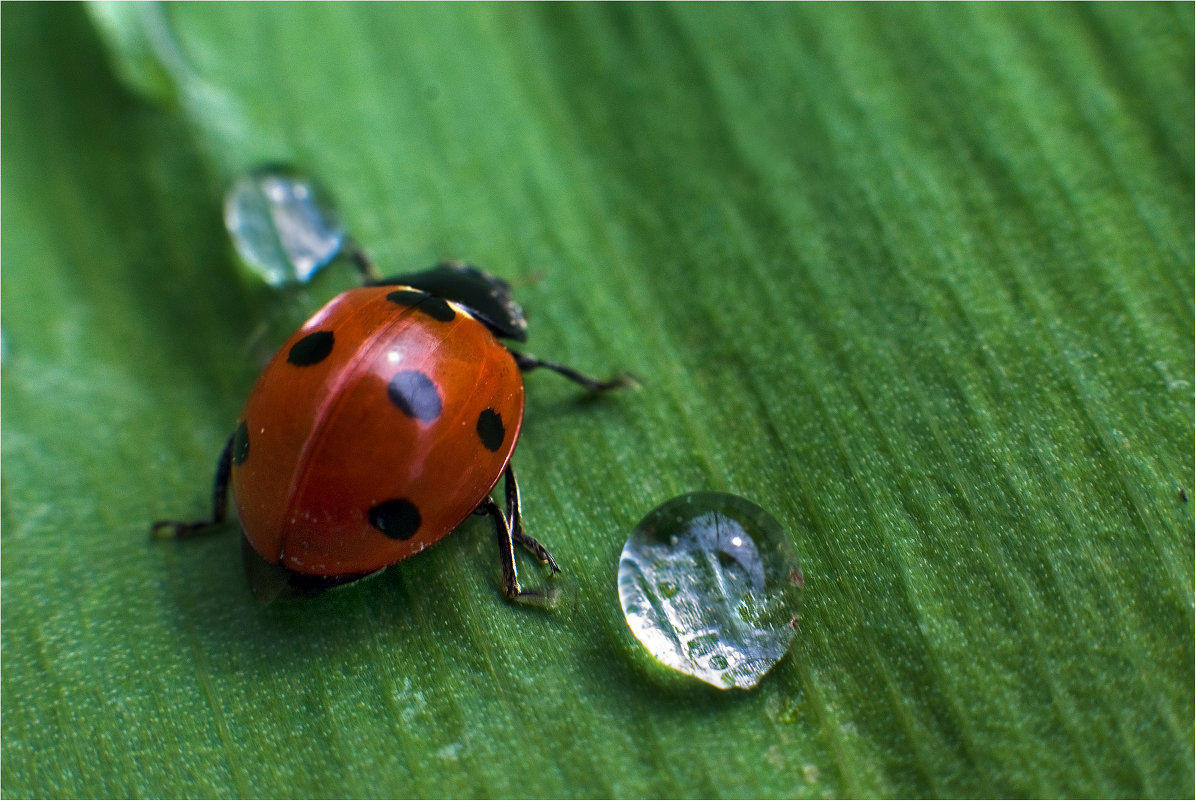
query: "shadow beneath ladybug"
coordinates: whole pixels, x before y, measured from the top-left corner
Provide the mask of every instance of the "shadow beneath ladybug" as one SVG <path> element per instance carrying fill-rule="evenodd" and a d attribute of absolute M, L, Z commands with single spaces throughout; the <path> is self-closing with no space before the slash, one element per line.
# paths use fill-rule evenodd
<path fill-rule="evenodd" d="M 220 675 L 255 675 L 263 672 L 326 671 L 348 661 L 372 660 L 385 670 L 385 664 L 412 660 L 411 647 L 428 652 L 428 643 L 435 642 L 436 659 L 468 668 L 482 650 L 476 641 L 491 634 L 485 616 L 499 614 L 553 620 L 568 607 L 570 596 L 566 587 L 555 610 L 528 604 L 515 604 L 504 601 L 492 534 L 482 520 L 469 520 L 434 549 L 353 582 L 305 596 L 301 594 L 258 601 L 247 583 L 241 552 L 243 538 L 235 525 L 223 526 L 207 535 L 180 542 L 156 542 L 154 547 L 167 549 L 163 562 L 164 583 L 174 596 L 177 627 L 187 630 L 195 661 Z M 541 579 L 530 560 L 522 560 L 528 586 L 535 587 Z"/>
<path fill-rule="evenodd" d="M 374 579 L 307 598 L 280 599 L 267 604 L 256 600 L 247 582 L 241 549 L 244 541 L 236 524 L 229 524 L 184 541 L 161 541 L 152 543 L 152 547 L 164 552 L 164 569 L 178 608 L 209 657 L 228 650 L 254 647 L 255 643 L 286 640 L 316 634 L 320 628 L 343 631 L 368 622 L 355 608 L 362 602 L 352 600 L 365 594 L 402 593 L 401 576 L 398 571 L 380 571 Z M 392 597 L 379 602 L 396 601 Z"/>

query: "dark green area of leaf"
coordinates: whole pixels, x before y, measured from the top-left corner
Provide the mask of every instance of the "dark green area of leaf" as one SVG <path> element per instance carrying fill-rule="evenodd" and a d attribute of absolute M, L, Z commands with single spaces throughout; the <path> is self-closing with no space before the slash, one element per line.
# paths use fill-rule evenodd
<path fill-rule="evenodd" d="M 2 795 L 37 796 L 1064 796 L 1191 797 L 1193 790 L 1193 343 L 1193 14 L 1192 5 L 295 5 L 47 6 L 6 5 L 3 20 Z M 297 163 L 332 186 L 351 229 L 386 272 L 419 270 L 443 256 L 465 258 L 511 279 L 528 311 L 533 352 L 596 372 L 628 368 L 645 387 L 588 404 L 552 375 L 532 375 L 519 464 L 529 529 L 562 561 L 569 602 L 552 614 L 503 603 L 492 539 L 482 520 L 381 577 L 308 601 L 257 608 L 246 591 L 234 532 L 182 543 L 148 541 L 149 520 L 204 512 L 209 476 L 259 364 L 282 332 L 350 276 L 283 298 L 260 290 L 236 267 L 220 223 L 220 190 L 233 173 L 263 161 Z M 613 586 L 622 540 L 647 509 L 692 488 L 740 492 L 779 518 L 804 556 L 806 603 L 796 648 L 753 693 L 722 693 L 664 674 L 629 639 Z"/>

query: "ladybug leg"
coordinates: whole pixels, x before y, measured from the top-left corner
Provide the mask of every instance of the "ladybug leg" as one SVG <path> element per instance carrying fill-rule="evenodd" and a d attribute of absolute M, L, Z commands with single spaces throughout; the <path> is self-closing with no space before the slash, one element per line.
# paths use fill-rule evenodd
<path fill-rule="evenodd" d="M 514 553 L 514 543 L 506 516 L 495 501 L 488 496 L 475 510 L 475 514 L 489 514 L 494 521 L 501 559 L 503 592 L 509 600 L 514 600 L 523 594 L 518 582 Z"/>
<path fill-rule="evenodd" d="M 508 465 L 504 472 L 504 489 L 506 508 L 505 513 L 494 500 L 487 496 L 474 512 L 480 515 L 490 515 L 494 522 L 498 540 L 503 578 L 503 592 L 509 600 L 543 600 L 543 594 L 521 590 L 518 581 L 514 549 L 516 543 L 526 548 L 544 563 L 548 564 L 553 573 L 559 573 L 560 569 L 553 557 L 540 543 L 523 532 L 518 488 L 513 469 Z"/>
<path fill-rule="evenodd" d="M 210 518 L 192 521 L 159 520 L 154 522 L 151 527 L 151 536 L 157 536 L 160 531 L 166 531 L 172 536 L 179 538 L 185 537 L 203 529 L 218 525 L 226 520 L 227 510 L 228 488 L 231 473 L 232 455 L 234 437 L 230 436 L 223 449 L 219 458 L 212 491 L 212 512 Z"/>
<path fill-rule="evenodd" d="M 379 282 L 380 276 L 376 267 L 361 245 L 351 238 L 346 238 L 342 246 L 342 251 L 352 262 L 362 278 L 364 285 L 369 286 L 375 285 Z"/>
<path fill-rule="evenodd" d="M 621 373 L 608 380 L 602 381 L 586 375 L 570 367 L 540 359 L 530 354 L 522 353 L 508 349 L 514 358 L 519 369 L 523 372 L 530 372 L 536 369 L 543 368 L 553 371 L 578 384 L 593 393 L 600 393 L 619 388 L 635 386 L 639 383 L 628 373 Z"/>
<path fill-rule="evenodd" d="M 553 573 L 561 573 L 560 568 L 550 552 L 535 539 L 524 533 L 522 522 L 520 495 L 513 468 L 509 462 L 504 472 L 504 486 L 506 505 L 506 515 L 511 532 L 512 540 L 528 550 L 543 564 L 547 564 Z"/>

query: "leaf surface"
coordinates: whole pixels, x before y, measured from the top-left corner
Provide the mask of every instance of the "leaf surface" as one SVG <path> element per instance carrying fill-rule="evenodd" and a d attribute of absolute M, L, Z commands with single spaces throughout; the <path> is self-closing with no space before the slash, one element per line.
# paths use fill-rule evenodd
<path fill-rule="evenodd" d="M 1193 274 L 1193 14 L 1191 5 L 730 6 L 686 5 L 104 4 L 6 7 L 3 25 L 2 682 L 3 796 L 431 797 L 1186 796 L 1193 791 Z M 482 519 L 379 578 L 302 603 L 256 607 L 245 588 L 234 530 L 182 543 L 148 541 L 151 519 L 202 514 L 214 461 L 263 358 L 294 323 L 352 278 L 345 269 L 289 296 L 267 293 L 237 266 L 219 220 L 221 190 L 237 173 L 269 160 L 295 163 L 332 187 L 349 227 L 385 272 L 415 271 L 444 256 L 467 259 L 511 279 L 530 316 L 532 352 L 591 371 L 632 370 L 644 388 L 588 403 L 552 375 L 529 375 L 525 430 L 517 454 L 528 527 L 561 561 L 568 603 L 548 614 L 502 603 L 492 539 Z M 613 575 L 624 538 L 650 508 L 694 488 L 739 492 L 781 520 L 804 560 L 806 599 L 796 646 L 755 691 L 722 693 L 668 674 L 641 652 L 621 617 Z"/>

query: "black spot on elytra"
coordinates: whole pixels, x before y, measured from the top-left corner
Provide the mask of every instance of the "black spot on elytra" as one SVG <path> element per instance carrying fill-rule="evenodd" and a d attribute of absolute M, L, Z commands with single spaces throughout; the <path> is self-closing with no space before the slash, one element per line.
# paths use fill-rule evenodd
<path fill-rule="evenodd" d="M 426 422 L 434 421 L 442 412 L 442 402 L 434 382 L 425 374 L 415 369 L 397 372 L 388 383 L 387 391 L 390 401 L 407 416 Z"/>
<path fill-rule="evenodd" d="M 483 445 L 491 452 L 496 452 L 501 446 L 505 438 L 505 428 L 500 414 L 490 407 L 479 414 L 476 426 L 477 433 Z"/>
<path fill-rule="evenodd" d="M 415 306 L 416 310 L 440 322 L 447 322 L 455 319 L 456 313 L 450 305 L 442 298 L 437 297 L 421 290 L 409 289 L 398 289 L 387 294 L 387 300 L 403 306 Z"/>
<path fill-rule="evenodd" d="M 232 463 L 235 465 L 241 465 L 247 460 L 249 453 L 249 439 L 247 423 L 241 420 L 234 434 L 232 446 Z"/>
<path fill-rule="evenodd" d="M 388 301 L 401 305 L 407 306 L 416 304 L 424 298 L 428 297 L 428 293 L 420 290 L 410 289 L 401 289 L 390 292 L 386 297 Z"/>
<path fill-rule="evenodd" d="M 408 540 L 416 534 L 422 522 L 418 508 L 409 500 L 400 498 L 385 501 L 371 508 L 368 512 L 369 523 L 388 538 L 400 540 Z"/>
<path fill-rule="evenodd" d="M 330 331 L 315 331 L 299 340 L 292 346 L 288 354 L 287 361 L 291 364 L 298 366 L 310 366 L 321 362 L 331 353 L 334 342 L 334 334 Z"/>
<path fill-rule="evenodd" d="M 447 301 L 441 298 L 430 296 L 417 306 L 417 310 L 426 314 L 436 320 L 442 322 L 447 322 L 453 320 L 456 315 L 454 311 Z"/>

